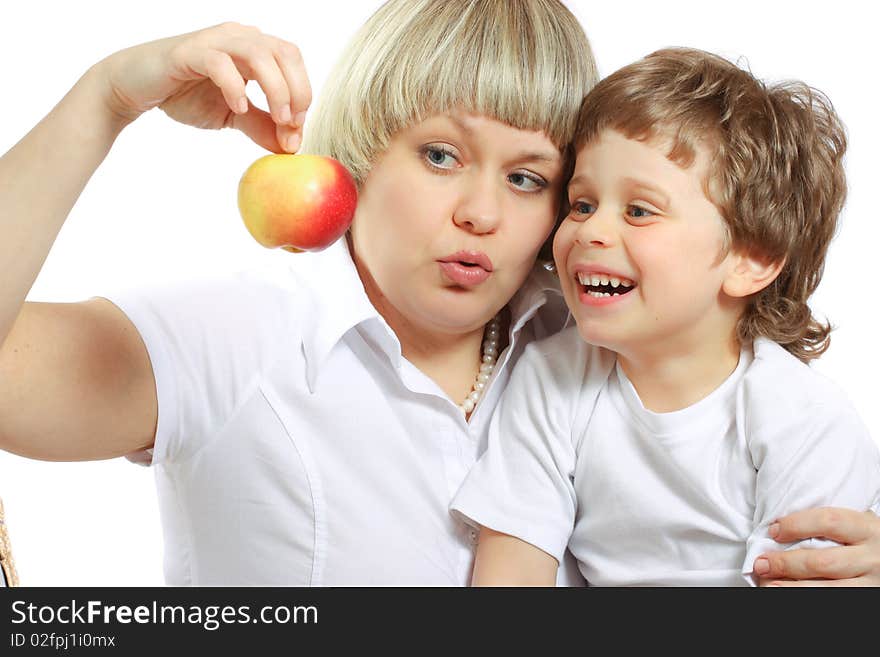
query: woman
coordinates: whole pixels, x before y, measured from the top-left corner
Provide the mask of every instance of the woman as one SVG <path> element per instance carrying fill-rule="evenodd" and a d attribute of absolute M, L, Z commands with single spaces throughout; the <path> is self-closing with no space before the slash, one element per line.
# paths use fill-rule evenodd
<path fill-rule="evenodd" d="M 26 456 L 55 460 L 108 458 L 151 449 L 166 541 L 165 576 L 170 584 L 380 584 L 463 585 L 468 581 L 474 537 L 449 517 L 445 507 L 483 446 L 489 417 L 526 342 L 558 330 L 565 316 L 552 275 L 534 263 L 555 222 L 568 164 L 567 146 L 578 104 L 597 76 L 585 36 L 569 11 L 555 1 L 480 2 L 394 1 L 383 6 L 358 33 L 326 86 L 330 91 L 307 126 L 305 150 L 336 156 L 353 171 L 360 188 L 357 214 L 348 237 L 321 254 L 298 256 L 279 268 L 67 305 L 22 303 L 74 201 L 123 128 L 155 105 L 180 122 L 205 127 L 232 125 L 271 151 L 297 151 L 310 94 L 307 76 L 295 47 L 251 28 L 228 24 L 123 50 L 93 66 L 44 120 L 0 161 L 4 223 L 0 253 L 8 277 L 0 304 L 1 447 Z M 242 105 L 245 79 L 256 79 L 266 93 L 271 113 Z M 862 573 L 876 548 L 843 554 L 842 562 Z M 56 181 L 57 192 L 49 197 L 33 187 L 38 171 Z M 873 541 L 878 523 L 846 514 Z M 578 583 L 571 571 L 561 570 L 561 583 Z"/>

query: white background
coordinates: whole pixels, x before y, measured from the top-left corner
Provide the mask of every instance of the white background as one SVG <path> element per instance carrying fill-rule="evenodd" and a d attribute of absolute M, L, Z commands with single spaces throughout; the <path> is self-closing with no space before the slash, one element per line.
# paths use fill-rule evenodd
<path fill-rule="evenodd" d="M 838 326 L 829 352 L 814 366 L 844 386 L 874 436 L 880 443 L 880 406 L 877 402 L 873 265 L 880 236 L 875 158 L 880 148 L 876 118 L 878 103 L 875 40 L 867 3 L 732 1 L 714 6 L 706 2 L 608 2 L 568 0 L 587 29 L 602 76 L 658 48 L 671 45 L 699 47 L 733 58 L 745 56 L 755 74 L 765 79 L 800 78 L 828 94 L 848 127 L 851 142 L 847 160 L 850 194 L 839 233 L 830 250 L 826 275 L 811 305 Z M 184 277 L 208 270 L 239 269 L 268 254 L 247 235 L 236 209 L 237 182 L 244 169 L 264 152 L 239 133 L 201 131 L 176 124 L 156 109 L 126 130 L 75 206 L 28 298 L 37 301 L 78 301 L 117 287 Z M 32 0 L 5 4 L 0 29 L 0 118 L 0 152 L 5 152 L 39 121 L 91 64 L 123 47 L 232 20 L 250 24 L 300 45 L 316 95 L 346 40 L 378 5 L 375 0 L 157 2 L 136 3 Z M 0 488 L 21 580 L 24 585 L 163 586 L 161 532 L 151 471 L 120 459 L 90 463 L 43 463 L 0 452 Z M 52 192 L 53 180 L 45 180 L 46 193 Z M 252 99 L 265 103 L 250 86 Z M 278 252 L 270 257 L 296 257 Z"/>

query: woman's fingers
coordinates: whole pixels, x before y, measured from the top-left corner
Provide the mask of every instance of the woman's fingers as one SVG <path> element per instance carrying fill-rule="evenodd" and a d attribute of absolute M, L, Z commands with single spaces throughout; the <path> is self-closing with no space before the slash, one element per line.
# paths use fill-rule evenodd
<path fill-rule="evenodd" d="M 295 45 L 262 33 L 256 28 L 232 23 L 220 25 L 210 29 L 202 38 L 200 42 L 212 49 L 228 53 L 244 80 L 256 80 L 266 97 L 273 120 L 279 124 L 294 125 L 294 117 L 307 109 L 311 101 L 311 89 L 299 49 Z"/>
<path fill-rule="evenodd" d="M 133 119 L 158 105 L 171 117 L 188 125 L 215 129 L 232 124 L 244 126 L 245 132 L 256 135 L 263 145 L 267 141 L 287 143 L 299 139 L 304 113 L 311 101 L 311 89 L 299 49 L 293 44 L 262 33 L 258 28 L 234 23 L 224 23 L 198 31 L 158 40 L 123 50 L 104 60 L 101 68 L 106 74 L 108 107 L 115 114 Z M 233 121 L 230 112 L 240 116 L 250 111 L 245 86 L 254 79 L 266 96 L 272 121 L 279 126 L 289 126 L 291 130 L 282 130 L 272 139 L 261 114 L 246 122 Z"/>
<path fill-rule="evenodd" d="M 291 126 L 276 124 L 268 113 L 250 104 L 250 110 L 244 114 L 231 116 L 229 126 L 237 129 L 244 133 L 253 141 L 262 147 L 275 153 L 281 153 L 286 152 L 293 153 L 297 151 L 301 143 L 302 132 L 300 128 L 295 128 Z"/>
<path fill-rule="evenodd" d="M 291 108 L 291 97 L 295 92 L 289 88 L 275 58 L 274 53 L 269 47 L 270 41 L 263 39 L 251 40 L 237 39 L 226 44 L 228 53 L 246 78 L 256 80 L 266 96 L 271 116 L 276 123 L 283 124 L 290 124 L 293 116 Z"/>
<path fill-rule="evenodd" d="M 793 513 L 778 520 L 771 534 L 778 543 L 794 542 L 813 537 L 824 537 L 840 543 L 839 547 L 811 549 L 798 549 L 766 553 L 756 558 L 753 571 L 764 580 L 811 580 L 803 585 L 822 586 L 840 585 L 832 582 L 847 582 L 851 585 L 880 586 L 880 518 L 870 511 L 862 512 L 846 509 L 825 507 Z M 792 581 L 782 585 L 795 585 Z"/>
<path fill-rule="evenodd" d="M 781 552 L 770 552 L 759 556 L 754 565 L 755 573 L 763 579 L 790 579 L 794 580 L 815 579 L 842 579 L 860 577 L 866 573 L 865 550 L 860 546 L 844 546 L 840 547 L 795 549 Z"/>
<path fill-rule="evenodd" d="M 203 30 L 149 43 L 124 51 L 112 59 L 113 66 L 108 67 L 108 80 L 118 92 L 107 96 L 123 98 L 133 110 L 124 105 L 117 113 L 123 115 L 141 113 L 158 105 L 172 118 L 188 125 L 214 129 L 230 126 L 237 128 L 262 147 L 273 152 L 296 152 L 301 142 L 304 114 L 311 102 L 311 88 L 299 49 L 293 44 L 262 33 L 258 28 L 225 22 Z M 253 79 L 264 93 L 268 104 L 268 113 L 254 106 L 247 98 L 247 83 Z"/>
<path fill-rule="evenodd" d="M 248 112 L 231 116 L 230 126 L 241 131 L 260 146 L 274 153 L 282 153 L 287 149 L 277 136 L 276 129 L 281 127 L 276 124 L 268 113 L 250 104 Z"/>
<path fill-rule="evenodd" d="M 273 38 L 275 45 L 275 53 L 276 61 L 286 81 L 288 88 L 291 92 L 290 103 L 293 119 L 291 123 L 294 127 L 302 127 L 305 119 L 305 114 L 312 100 L 311 88 L 302 57 L 300 51 L 294 44 L 278 39 Z"/>
<path fill-rule="evenodd" d="M 299 149 L 302 139 L 302 129 L 293 127 L 288 125 L 276 125 L 275 127 L 277 140 L 281 147 L 288 152 L 293 153 Z"/>
<path fill-rule="evenodd" d="M 246 83 L 230 56 L 226 53 L 218 50 L 209 49 L 204 52 L 202 71 L 196 70 L 212 80 L 220 90 L 229 108 L 236 114 L 243 114 L 247 112 L 249 106 L 246 94 Z"/>
<path fill-rule="evenodd" d="M 813 537 L 824 537 L 845 544 L 861 543 L 872 538 L 880 542 L 880 519 L 871 512 L 861 512 L 849 509 L 825 507 L 792 513 L 777 520 L 778 533 L 774 538 L 777 542 L 786 543 Z"/>

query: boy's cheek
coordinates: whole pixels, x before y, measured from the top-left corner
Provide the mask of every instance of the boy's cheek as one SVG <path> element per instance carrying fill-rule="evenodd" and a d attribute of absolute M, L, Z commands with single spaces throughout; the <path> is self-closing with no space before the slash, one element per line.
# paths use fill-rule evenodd
<path fill-rule="evenodd" d="M 553 245 L 553 252 L 554 258 L 557 262 L 557 265 L 561 264 L 560 260 L 564 260 L 566 254 L 570 249 L 573 242 L 573 233 L 572 222 L 568 219 L 564 219 L 558 228 L 554 236 Z"/>
<path fill-rule="evenodd" d="M 565 245 L 566 241 L 564 235 L 566 227 L 564 222 L 557 231 L 553 241 L 552 250 L 553 258 L 557 273 L 562 279 L 564 275 L 566 267 L 566 256 L 568 249 Z"/>
<path fill-rule="evenodd" d="M 567 269 L 569 256 L 573 242 L 566 235 L 564 232 L 571 232 L 571 228 L 565 231 L 565 223 L 560 228 L 555 237 L 553 245 L 553 256 L 556 273 L 559 278 L 562 290 L 567 297 L 576 298 L 577 294 L 574 283 L 568 273 Z"/>

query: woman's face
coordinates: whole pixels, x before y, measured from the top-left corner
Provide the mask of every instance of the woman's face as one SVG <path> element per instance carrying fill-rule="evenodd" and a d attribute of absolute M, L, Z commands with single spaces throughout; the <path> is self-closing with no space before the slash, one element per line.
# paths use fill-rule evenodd
<path fill-rule="evenodd" d="M 398 133 L 372 168 L 361 189 L 351 233 L 354 257 L 369 298 L 392 326 L 402 321 L 416 328 L 452 334 L 468 332 L 484 325 L 519 289 L 532 268 L 538 252 L 554 226 L 562 183 L 563 159 L 558 149 L 543 133 L 520 130 L 483 116 L 460 113 L 433 116 Z"/>

